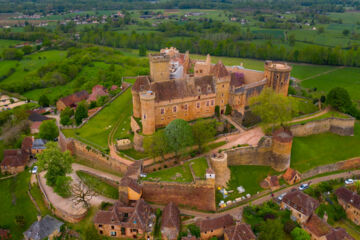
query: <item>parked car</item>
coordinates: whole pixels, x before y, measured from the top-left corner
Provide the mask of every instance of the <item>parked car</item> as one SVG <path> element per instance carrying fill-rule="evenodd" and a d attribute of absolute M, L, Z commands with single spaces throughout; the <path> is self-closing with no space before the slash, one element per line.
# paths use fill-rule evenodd
<path fill-rule="evenodd" d="M 346 185 L 349 185 L 354 183 L 354 180 L 352 179 L 346 179 L 345 182 Z"/>
<path fill-rule="evenodd" d="M 38 166 L 34 166 L 31 172 L 33 173 L 31 174 L 36 174 L 38 169 Z"/>
<path fill-rule="evenodd" d="M 310 187 L 309 186 L 308 184 L 301 184 L 299 188 L 299 190 L 303 191 L 304 190 Z"/>
<path fill-rule="evenodd" d="M 147 177 L 147 174 L 143 173 L 142 174 L 141 172 L 140 177 L 145 178 L 143 177 Z"/>
<path fill-rule="evenodd" d="M 287 194 L 285 193 L 281 194 L 279 197 L 278 195 L 278 200 L 281 201 L 282 201 L 283 197 Z"/>

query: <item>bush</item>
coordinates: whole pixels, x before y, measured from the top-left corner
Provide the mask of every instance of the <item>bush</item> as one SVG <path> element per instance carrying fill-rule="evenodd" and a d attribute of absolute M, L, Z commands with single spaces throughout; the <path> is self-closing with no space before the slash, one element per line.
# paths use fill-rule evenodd
<path fill-rule="evenodd" d="M 101 210 L 105 210 L 107 207 L 113 205 L 111 203 L 107 202 L 101 202 L 100 208 Z"/>
<path fill-rule="evenodd" d="M 225 111 L 225 115 L 230 115 L 232 112 L 232 107 L 228 104 L 227 103 Z"/>
<path fill-rule="evenodd" d="M 188 230 L 190 231 L 191 235 L 196 237 L 199 238 L 200 236 L 200 228 L 194 224 L 191 224 L 187 226 Z"/>
<path fill-rule="evenodd" d="M 215 107 L 215 113 L 216 117 L 220 117 L 220 108 L 217 104 Z"/>
<path fill-rule="evenodd" d="M 62 197 L 66 198 L 71 196 L 70 184 L 72 180 L 71 177 L 63 176 L 58 176 L 56 179 L 56 184 L 55 182 L 54 190 L 56 193 Z"/>

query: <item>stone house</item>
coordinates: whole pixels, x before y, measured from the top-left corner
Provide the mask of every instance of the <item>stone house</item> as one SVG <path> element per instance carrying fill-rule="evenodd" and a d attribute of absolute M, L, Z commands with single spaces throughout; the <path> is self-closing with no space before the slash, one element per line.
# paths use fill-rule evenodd
<path fill-rule="evenodd" d="M 38 217 L 38 221 L 37 221 L 31 225 L 29 229 L 25 232 L 23 233 L 25 240 L 37 240 L 48 239 L 52 240 L 61 235 L 60 229 L 63 224 L 62 222 L 48 215 L 47 214 L 44 218 Z"/>
<path fill-rule="evenodd" d="M 92 91 L 88 98 L 87 97 L 87 102 L 97 101 L 98 98 L 102 96 L 108 96 L 108 94 L 107 90 L 104 86 L 100 85 L 95 85 L 92 89 Z"/>
<path fill-rule="evenodd" d="M 181 229 L 179 228 L 181 227 L 180 220 L 180 212 L 176 205 L 173 202 L 169 202 L 165 207 L 162 214 L 161 227 L 161 232 L 163 239 L 168 240 L 176 240 Z"/>
<path fill-rule="evenodd" d="M 339 187 L 335 192 L 336 197 L 337 195 L 338 202 L 344 209 L 346 213 L 348 218 L 355 223 L 355 224 L 360 225 L 360 196 L 356 193 L 344 187 Z"/>
<path fill-rule="evenodd" d="M 59 112 L 64 110 L 66 107 L 75 108 L 77 107 L 77 103 L 78 103 L 87 99 L 89 95 L 87 91 L 86 90 L 82 90 L 84 91 L 77 92 L 73 94 L 62 98 L 57 101 L 56 106 L 56 107 Z"/>
<path fill-rule="evenodd" d="M 283 198 L 281 202 L 281 209 L 286 209 L 290 210 L 293 218 L 298 222 L 301 224 L 305 223 L 310 217 L 319 205 L 319 203 L 317 200 L 302 192 L 297 189 L 296 189 L 287 193 Z"/>
<path fill-rule="evenodd" d="M 100 235 L 121 238 L 132 238 L 134 239 L 143 237 L 146 238 L 150 235 L 153 230 L 155 218 L 155 216 L 152 209 L 143 199 L 139 199 L 135 204 L 126 205 L 119 201 L 115 203 L 111 209 L 105 211 L 101 210 L 97 212 L 93 220 L 95 227 Z"/>
<path fill-rule="evenodd" d="M 46 150 L 46 143 L 47 141 L 43 139 L 34 139 L 31 150 L 31 154 L 34 156 L 36 156 L 36 154 L 41 153 L 45 148 Z"/>
<path fill-rule="evenodd" d="M 256 238 L 256 237 L 252 230 L 250 225 L 242 223 L 243 224 L 238 223 L 237 224 L 226 229 L 225 228 L 224 235 L 224 240 L 255 240 Z"/>
<path fill-rule="evenodd" d="M 260 183 L 261 187 L 266 189 L 269 188 L 273 191 L 274 191 L 280 188 L 279 180 L 278 176 L 268 176 Z"/>
<path fill-rule="evenodd" d="M 223 237 L 224 233 L 225 230 L 230 227 L 234 225 L 234 221 L 232 216 L 228 214 L 222 216 L 214 218 L 209 218 L 202 220 L 198 221 L 196 224 L 199 226 L 201 239 L 207 240 L 213 237 L 219 237 L 217 238 Z"/>
<path fill-rule="evenodd" d="M 2 174 L 3 173 L 16 174 L 21 172 L 25 170 L 25 167 L 27 163 L 27 155 L 23 153 L 21 149 L 12 149 L 10 150 L 4 150 L 4 156 L 3 160 L 0 165 Z"/>
<path fill-rule="evenodd" d="M 126 204 L 137 201 L 141 198 L 142 194 L 142 188 L 137 182 L 137 180 L 130 177 L 123 177 L 120 182 L 119 187 L 119 195 L 120 201 L 121 201 Z"/>
<path fill-rule="evenodd" d="M 50 119 L 47 117 L 35 111 L 29 111 L 29 115 L 28 119 L 31 123 L 30 127 L 31 131 L 31 134 L 34 134 L 39 132 L 39 128 L 42 122 Z"/>
<path fill-rule="evenodd" d="M 299 172 L 293 169 L 289 168 L 288 168 L 285 173 L 284 173 L 282 177 L 283 177 L 283 178 L 289 185 L 293 185 L 295 183 L 299 182 L 301 180 L 301 176 Z"/>

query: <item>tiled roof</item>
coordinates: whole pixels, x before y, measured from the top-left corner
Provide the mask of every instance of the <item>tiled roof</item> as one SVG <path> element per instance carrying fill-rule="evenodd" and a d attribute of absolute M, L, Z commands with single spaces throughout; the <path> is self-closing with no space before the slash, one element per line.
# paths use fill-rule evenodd
<path fill-rule="evenodd" d="M 33 141 L 32 137 L 28 136 L 23 139 L 21 148 L 22 150 L 27 152 L 31 151 L 31 146 L 32 148 Z"/>
<path fill-rule="evenodd" d="M 161 229 L 166 228 L 164 227 L 171 228 L 176 228 L 179 233 L 180 229 L 180 212 L 176 205 L 172 202 L 169 202 L 165 207 L 163 211 L 162 216 Z"/>
<path fill-rule="evenodd" d="M 205 232 L 216 229 L 229 227 L 233 225 L 234 223 L 233 217 L 231 215 L 227 214 L 222 216 L 214 218 L 202 220 L 200 220 L 197 224 L 199 227 L 201 232 Z"/>
<path fill-rule="evenodd" d="M 1 161 L 1 166 L 6 167 L 13 167 L 24 166 L 26 163 L 26 155 L 19 149 L 14 149 L 10 150 L 4 150 L 4 157 L 2 163 Z"/>
<path fill-rule="evenodd" d="M 216 77 L 221 78 L 229 75 L 229 73 L 224 65 L 220 60 L 218 63 L 214 65 L 211 69 L 211 74 L 215 76 Z"/>
<path fill-rule="evenodd" d="M 5 240 L 10 239 L 10 231 L 6 229 L 0 229 L 0 240 Z"/>
<path fill-rule="evenodd" d="M 230 227 L 226 229 L 224 233 L 226 234 L 229 240 L 255 240 L 256 238 L 256 237 L 252 231 L 250 225 L 246 224 L 237 224 L 235 225 Z"/>
<path fill-rule="evenodd" d="M 340 187 L 335 191 L 335 195 L 340 199 L 347 203 L 352 205 L 353 206 L 358 209 L 360 209 L 360 196 L 354 192 L 344 187 Z"/>
<path fill-rule="evenodd" d="M 347 233 L 345 229 L 341 228 L 332 228 L 331 232 L 330 233 L 326 235 L 326 240 L 355 240 L 354 238 Z"/>
<path fill-rule="evenodd" d="M 41 122 L 49 119 L 49 118 L 43 115 L 38 113 L 38 112 L 33 111 L 29 111 L 29 115 L 28 119 L 33 122 Z"/>
<path fill-rule="evenodd" d="M 98 97 L 102 96 L 106 96 L 108 95 L 107 91 L 105 87 L 101 85 L 97 85 L 92 88 L 92 93 L 89 95 L 88 100 L 89 101 L 96 101 Z"/>
<path fill-rule="evenodd" d="M 284 197 L 282 201 L 286 204 L 309 217 L 313 212 L 319 205 L 319 202 L 315 199 L 300 191 L 296 189 L 296 190 L 288 192 Z"/>
<path fill-rule="evenodd" d="M 33 142 L 32 149 L 45 149 L 46 147 L 45 145 L 47 141 L 43 139 L 35 139 Z"/>
<path fill-rule="evenodd" d="M 312 214 L 304 226 L 313 234 L 317 236 L 317 237 L 321 237 L 328 234 L 331 230 L 331 226 L 321 219 L 315 214 Z"/>
<path fill-rule="evenodd" d="M 285 181 L 289 181 L 293 179 L 296 175 L 298 172 L 295 170 L 290 168 L 289 167 L 283 175 L 283 177 Z"/>
<path fill-rule="evenodd" d="M 63 223 L 55 218 L 51 217 L 52 216 L 47 215 L 39 221 L 37 221 L 31 225 L 31 226 L 24 234 L 27 238 L 28 239 L 37 240 L 41 240 L 46 238 L 57 230 L 59 231 L 61 226 L 63 225 Z"/>
<path fill-rule="evenodd" d="M 244 73 L 234 72 L 235 73 L 231 73 L 231 77 L 230 86 L 234 87 L 236 87 L 234 88 L 239 87 L 245 83 L 244 77 Z"/>
<path fill-rule="evenodd" d="M 82 90 L 84 91 L 77 92 L 73 94 L 60 99 L 59 101 L 62 101 L 66 106 L 70 107 L 79 102 L 87 99 L 89 95 L 87 91 L 86 90 Z"/>

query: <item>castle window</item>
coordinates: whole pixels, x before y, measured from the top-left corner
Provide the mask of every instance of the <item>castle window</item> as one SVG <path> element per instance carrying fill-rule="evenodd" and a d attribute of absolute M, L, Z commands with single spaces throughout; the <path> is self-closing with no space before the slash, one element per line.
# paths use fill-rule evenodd
<path fill-rule="evenodd" d="M 224 97 L 224 94 L 222 92 L 222 97 Z"/>
<path fill-rule="evenodd" d="M 197 108 L 200 108 L 200 102 L 197 102 L 196 105 Z"/>
<path fill-rule="evenodd" d="M 111 236 L 116 236 L 116 232 L 114 231 L 112 231 L 111 234 Z"/>
<path fill-rule="evenodd" d="M 211 100 L 211 106 L 214 106 L 214 100 Z"/>
<path fill-rule="evenodd" d="M 221 103 L 224 103 L 224 100 L 221 100 Z"/>
<path fill-rule="evenodd" d="M 177 111 L 177 107 L 175 105 L 173 108 L 173 112 L 176 113 Z"/>
<path fill-rule="evenodd" d="M 104 226 L 101 224 L 99 224 L 98 227 L 101 228 Z"/>
<path fill-rule="evenodd" d="M 114 229 L 114 226 L 111 226 L 111 229 Z"/>
<path fill-rule="evenodd" d="M 103 231 L 101 229 L 99 233 L 102 234 L 103 234 Z"/>
<path fill-rule="evenodd" d="M 197 89 L 198 93 L 201 93 L 201 89 L 198 85 Z"/>
<path fill-rule="evenodd" d="M 223 83 L 222 88 L 224 88 L 224 84 Z"/>
<path fill-rule="evenodd" d="M 211 88 L 208 84 L 207 91 L 210 92 L 211 90 Z"/>
<path fill-rule="evenodd" d="M 184 110 L 188 110 L 188 105 L 186 104 L 184 104 Z"/>
<path fill-rule="evenodd" d="M 146 119 L 146 114 L 144 114 L 143 117 L 143 119 Z"/>
<path fill-rule="evenodd" d="M 200 70 L 200 73 L 202 73 L 202 70 Z"/>
<path fill-rule="evenodd" d="M 209 106 L 209 101 L 207 101 L 206 104 L 206 106 Z"/>
<path fill-rule="evenodd" d="M 161 114 L 164 114 L 165 113 L 165 109 L 163 108 L 161 108 L 160 111 Z"/>

